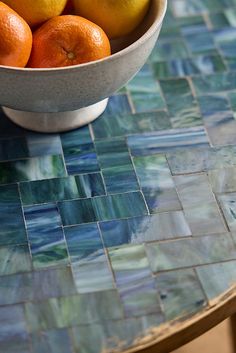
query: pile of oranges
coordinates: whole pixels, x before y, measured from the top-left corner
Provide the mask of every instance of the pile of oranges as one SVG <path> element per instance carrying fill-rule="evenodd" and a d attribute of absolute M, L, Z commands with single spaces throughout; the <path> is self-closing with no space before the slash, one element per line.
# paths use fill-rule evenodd
<path fill-rule="evenodd" d="M 63 0 L 3 0 L 0 4 L 0 65 L 17 67 L 44 68 L 60 67 L 84 63 L 100 59 L 110 55 L 111 51 L 110 42 L 107 36 L 100 26 L 80 16 L 73 15 L 73 7 L 71 1 Z"/>

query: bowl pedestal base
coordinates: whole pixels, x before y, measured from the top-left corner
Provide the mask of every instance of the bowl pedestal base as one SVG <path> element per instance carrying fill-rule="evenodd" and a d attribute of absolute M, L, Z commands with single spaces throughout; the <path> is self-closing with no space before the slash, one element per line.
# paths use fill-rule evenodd
<path fill-rule="evenodd" d="M 11 109 L 6 107 L 2 107 L 4 112 L 10 120 L 11 120 L 16 124 L 22 127 L 33 131 L 47 133 L 54 133 L 72 130 L 88 124 L 92 122 L 104 112 L 108 103 L 108 98 L 89 106 L 77 110 L 64 112 L 50 113 L 43 113 L 22 111 Z"/>

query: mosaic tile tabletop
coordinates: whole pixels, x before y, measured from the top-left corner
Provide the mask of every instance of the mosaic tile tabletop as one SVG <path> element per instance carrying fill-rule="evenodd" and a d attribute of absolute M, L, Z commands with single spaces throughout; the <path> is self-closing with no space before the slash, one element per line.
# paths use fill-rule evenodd
<path fill-rule="evenodd" d="M 153 329 L 174 320 L 183 321 L 207 308 L 212 300 L 228 290 L 236 281 L 236 0 L 170 0 L 168 11 L 160 38 L 146 65 L 126 87 L 112 97 L 105 113 L 90 126 L 60 135 L 44 135 L 27 132 L 15 126 L 0 111 L 0 353 L 97 353 L 122 352 L 134 346 Z"/>

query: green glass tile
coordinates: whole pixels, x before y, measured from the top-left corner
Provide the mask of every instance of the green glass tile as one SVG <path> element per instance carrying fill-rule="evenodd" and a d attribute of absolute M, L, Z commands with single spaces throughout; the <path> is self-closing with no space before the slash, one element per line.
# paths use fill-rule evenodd
<path fill-rule="evenodd" d="M 0 247 L 0 275 L 8 275 L 23 272 L 27 272 L 31 270 L 31 262 L 29 250 L 28 246 L 7 246 L 3 247 Z"/>
<path fill-rule="evenodd" d="M 236 248 L 229 233 L 226 233 L 221 235 L 211 235 L 186 239 L 175 240 L 168 242 L 147 244 L 146 247 L 149 260 L 153 272 L 158 272 L 164 270 L 172 270 L 181 268 L 207 264 L 236 259 Z"/>
<path fill-rule="evenodd" d="M 139 113 L 121 116 L 117 115 L 112 116 L 112 120 L 110 117 L 101 117 L 93 122 L 93 131 L 96 139 L 114 137 L 138 133 L 149 132 L 157 130 L 163 130 L 171 127 L 170 119 L 166 111 L 157 111 L 155 112 L 149 112 Z"/>
<path fill-rule="evenodd" d="M 69 332 L 64 329 L 60 329 L 62 330 L 50 330 L 31 334 L 31 339 L 33 351 L 35 353 L 43 353 L 41 352 L 50 353 L 73 353 L 70 340 Z"/>
<path fill-rule="evenodd" d="M 172 177 L 166 159 L 163 155 L 154 155 L 150 156 L 133 157 L 133 159 L 137 175 L 148 206 L 151 213 L 155 213 L 161 211 L 178 210 L 182 208 L 177 195 Z"/>
<path fill-rule="evenodd" d="M 209 183 L 206 175 L 186 175 L 184 176 L 178 176 L 174 178 L 175 183 L 180 200 L 183 206 L 184 211 L 186 219 L 189 225 L 193 235 L 204 235 L 208 234 L 223 233 L 227 231 L 222 218 L 215 198 L 213 194 Z"/>
<path fill-rule="evenodd" d="M 20 198 L 17 185 L 11 185 L 7 186 L 0 186 L 0 225 L 1 223 L 0 232 L 0 245 L 22 244 L 27 243 L 27 239 L 24 222 L 23 218 L 21 205 Z"/>
<path fill-rule="evenodd" d="M 131 191 L 135 191 L 139 189 L 135 173 L 130 155 L 124 138 L 117 138 L 119 139 L 97 141 L 95 144 L 98 155 L 99 160 L 108 193 L 115 193 Z"/>
<path fill-rule="evenodd" d="M 192 94 L 188 81 L 185 79 L 173 79 L 169 80 L 161 81 L 161 87 L 165 96 L 170 115 L 178 118 L 184 121 L 191 119 L 191 120 L 200 118 L 200 114 L 199 109 L 197 103 Z"/>
<path fill-rule="evenodd" d="M 20 189 L 22 201 L 24 205 L 30 205 L 42 203 L 46 203 L 56 201 L 60 201 L 81 198 L 91 197 L 99 195 L 104 195 L 105 191 L 102 178 L 100 173 L 95 173 L 91 174 L 83 174 L 76 176 L 71 176 L 64 178 L 60 178 L 20 183 Z"/>
<path fill-rule="evenodd" d="M 212 26 L 214 29 L 227 27 L 230 24 L 228 19 L 226 15 L 226 13 L 222 12 L 218 12 L 214 13 L 209 13 L 209 15 L 208 15 Z"/>
<path fill-rule="evenodd" d="M 215 193 L 228 193 L 236 191 L 236 168 L 221 168 L 223 169 L 218 169 L 209 171 L 208 174 L 209 179 L 212 189 Z"/>
<path fill-rule="evenodd" d="M 71 295 L 76 294 L 76 290 L 70 268 L 64 267 L 63 269 L 62 267 L 57 269 L 51 269 L 36 271 L 29 273 L 24 273 L 1 277 L 0 284 L 0 305 L 8 305 L 20 303 L 30 301 L 44 300 L 53 297 L 58 297 Z"/>
<path fill-rule="evenodd" d="M 234 119 L 236 119 L 236 92 L 230 92 L 228 96 L 230 101 L 233 112 Z"/>
<path fill-rule="evenodd" d="M 71 201 L 67 201 L 58 203 L 59 209 L 61 216 L 63 225 L 73 225 L 83 223 L 95 222 L 96 220 L 96 216 L 93 207 L 91 198 L 87 199 L 77 200 Z"/>
<path fill-rule="evenodd" d="M 0 161 L 14 160 L 19 159 L 27 158 L 29 155 L 29 153 L 26 141 L 24 137 L 18 137 L 20 138 L 9 139 L 11 138 L 5 139 L 1 139 L 0 142 Z"/>
<path fill-rule="evenodd" d="M 156 276 L 156 282 L 158 290 L 167 320 L 172 320 L 192 314 L 199 312 L 205 305 L 205 297 L 195 273 L 193 270 L 180 270 L 178 271 L 173 271 L 166 273 L 160 274 Z"/>
<path fill-rule="evenodd" d="M 23 306 L 19 305 L 14 305 L 12 306 L 1 307 L 0 310 L 0 348 L 3 341 L 12 341 L 16 340 L 20 341 L 24 341 L 28 338 L 28 334 L 24 315 L 24 310 Z"/>
<path fill-rule="evenodd" d="M 234 11 L 232 11 L 232 8 L 228 8 L 230 9 L 225 9 L 224 13 L 226 18 L 227 18 L 227 22 L 228 21 L 230 26 L 235 27 L 236 27 L 236 15 Z"/>
<path fill-rule="evenodd" d="M 71 333 L 74 347 L 76 353 L 96 353 L 101 351 L 114 352 L 118 349 L 124 351 L 132 346 L 136 346 L 137 339 L 139 340 L 151 333 L 153 329 L 157 328 L 163 321 L 163 315 L 161 314 L 150 315 L 139 317 L 113 321 L 106 321 L 101 324 L 96 324 L 85 326 L 72 327 Z"/>
<path fill-rule="evenodd" d="M 162 62 L 162 61 L 174 59 L 179 58 L 185 58 L 189 57 L 189 54 L 184 40 L 180 38 L 181 39 L 174 39 L 166 41 L 163 41 L 159 40 L 156 47 L 155 47 L 150 56 L 149 59 L 150 62 Z"/>
<path fill-rule="evenodd" d="M 228 73 L 216 73 L 212 75 L 208 75 L 196 77 L 193 78 L 193 83 L 196 90 L 196 93 L 199 95 L 207 93 L 213 93 L 231 90 L 235 89 L 235 87 L 236 73 L 232 72 Z"/>
<path fill-rule="evenodd" d="M 204 54 L 205 55 L 214 55 L 216 51 L 215 43 L 214 42 L 214 38 L 211 32 L 204 30 L 204 31 L 187 34 L 184 35 L 187 46 L 192 55 Z"/>
<path fill-rule="evenodd" d="M 35 303 L 26 303 L 25 306 L 26 317 L 29 330 L 33 332 L 40 330 L 46 330 L 54 328 L 62 328 L 70 326 L 80 325 L 84 324 L 84 325 L 103 320 L 113 320 L 122 318 L 123 314 L 118 294 L 113 290 L 100 292 L 82 294 L 75 296 L 68 297 L 57 299 L 54 298 L 47 301 Z"/>
<path fill-rule="evenodd" d="M 109 249 L 108 251 L 111 262 L 111 264 L 115 277 L 116 284 L 123 304 L 126 316 L 137 316 L 149 314 L 155 312 L 155 311 L 160 312 L 160 306 L 156 288 L 151 273 L 146 253 L 143 245 L 135 245 L 137 246 L 132 246 Z"/>
<path fill-rule="evenodd" d="M 224 194 L 218 195 L 218 199 L 220 203 L 220 205 L 222 209 L 229 228 L 231 231 L 235 231 L 236 229 L 236 193 L 227 193 L 229 194 Z"/>
<path fill-rule="evenodd" d="M 203 266 L 197 268 L 197 272 L 203 288 L 206 294 L 208 299 L 211 300 L 217 297 L 231 288 L 235 285 L 236 279 L 236 261 L 230 261 L 230 262 L 214 264 Z"/>
<path fill-rule="evenodd" d="M 12 183 L 16 182 L 25 181 L 29 181 L 45 179 L 49 179 L 55 177 L 62 177 L 66 175 L 63 161 L 61 156 L 47 156 L 43 157 L 33 158 L 11 162 L 4 162 L 0 163 L 0 184 Z"/>

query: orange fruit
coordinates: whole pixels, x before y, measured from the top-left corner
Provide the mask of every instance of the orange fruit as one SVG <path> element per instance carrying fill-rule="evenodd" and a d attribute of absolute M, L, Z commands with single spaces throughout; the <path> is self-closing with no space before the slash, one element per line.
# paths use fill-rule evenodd
<path fill-rule="evenodd" d="M 60 67 L 80 64 L 100 59 L 110 55 L 111 53 L 110 42 L 104 31 L 98 26 L 88 20 L 78 16 L 68 15 L 53 17 L 33 33 L 33 45 L 31 55 L 28 66 L 34 68 L 47 68 Z"/>
<path fill-rule="evenodd" d="M 40 24 L 55 16 L 60 15 L 63 11 L 68 0 L 3 0 L 3 2 L 9 6 L 14 10 L 22 17 L 24 18 L 27 23 L 31 26 L 39 25 Z"/>
<path fill-rule="evenodd" d="M 13 10 L 6 5 L 0 1 L 0 65 L 20 67 L 25 67 L 27 63 L 30 56 L 32 45 L 32 33 L 30 28 L 26 22 Z"/>

